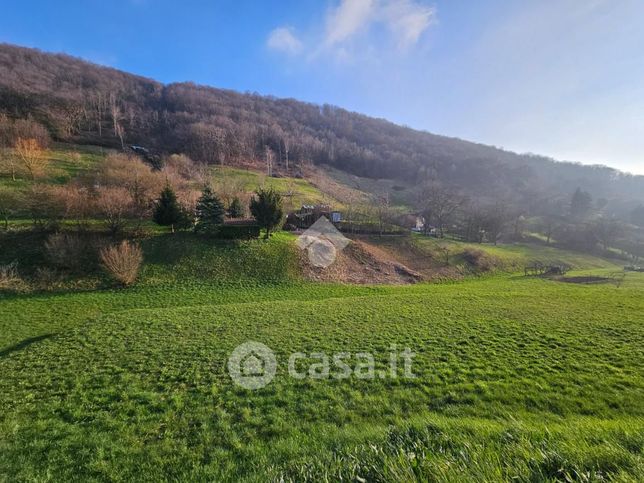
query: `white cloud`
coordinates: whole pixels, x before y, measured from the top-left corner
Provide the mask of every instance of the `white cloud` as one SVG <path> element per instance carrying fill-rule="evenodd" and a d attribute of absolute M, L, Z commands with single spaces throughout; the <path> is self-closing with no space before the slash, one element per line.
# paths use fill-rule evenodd
<path fill-rule="evenodd" d="M 327 21 L 325 40 L 325 44 L 329 46 L 335 45 L 348 39 L 365 27 L 370 23 L 373 17 L 375 4 L 373 0 L 342 0 L 339 6 L 330 12 Z"/>
<path fill-rule="evenodd" d="M 289 27 L 278 27 L 269 34 L 267 41 L 267 45 L 270 49 L 290 54 L 297 54 L 302 50 L 303 44 L 295 35 Z"/>
<path fill-rule="evenodd" d="M 383 3 L 382 12 L 383 21 L 393 33 L 397 40 L 399 47 L 404 48 L 408 47 L 417 43 L 420 37 L 432 23 L 435 17 L 435 9 L 426 5 L 414 2 L 410 0 L 394 0 Z"/>
<path fill-rule="evenodd" d="M 270 49 L 294 55 L 307 50 L 311 60 L 322 55 L 329 55 L 336 60 L 344 62 L 349 61 L 357 52 L 362 54 L 374 49 L 381 53 L 385 50 L 406 50 L 419 42 L 422 35 L 433 22 L 436 16 L 436 9 L 422 2 L 426 0 L 340 0 L 338 4 L 328 11 L 325 22 L 317 36 L 313 31 L 306 37 L 312 39 L 306 46 L 293 32 L 290 27 L 278 27 L 269 34 L 267 45 Z M 382 27 L 391 35 L 382 35 L 380 31 L 375 31 L 377 27 Z"/>

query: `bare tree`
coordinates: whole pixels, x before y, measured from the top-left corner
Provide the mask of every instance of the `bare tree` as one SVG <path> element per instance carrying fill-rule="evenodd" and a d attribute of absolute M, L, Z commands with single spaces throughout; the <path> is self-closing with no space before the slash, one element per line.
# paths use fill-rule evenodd
<path fill-rule="evenodd" d="M 96 93 L 94 100 L 93 98 L 93 103 L 92 110 L 94 111 L 97 129 L 99 137 L 102 137 L 102 125 L 104 114 L 104 99 L 100 91 Z"/>
<path fill-rule="evenodd" d="M 504 203 L 498 202 L 493 205 L 490 205 L 485 209 L 483 217 L 483 227 L 487 240 L 495 245 L 497 245 L 499 239 L 504 230 L 508 220 L 507 212 Z"/>
<path fill-rule="evenodd" d="M 421 210 L 426 222 L 426 226 L 433 224 L 437 228 L 440 238 L 444 237 L 444 233 L 445 229 L 461 206 L 463 201 L 460 196 L 437 183 L 429 183 L 421 190 L 420 199 Z"/>
<path fill-rule="evenodd" d="M 375 213 L 378 225 L 379 233 L 381 237 L 384 232 L 386 224 L 390 221 L 391 217 L 390 197 L 388 192 L 378 195 L 374 196 L 373 199 Z"/>
<path fill-rule="evenodd" d="M 273 164 L 274 154 L 270 147 L 267 145 L 265 145 L 264 150 L 264 154 L 267 170 L 267 176 L 271 177 L 273 172 Z"/>
<path fill-rule="evenodd" d="M 8 230 L 9 218 L 16 213 L 24 202 L 22 195 L 15 190 L 3 187 L 0 187 L 0 215 L 4 221 L 4 226 L 5 230 Z"/>
<path fill-rule="evenodd" d="M 117 234 L 125 227 L 128 217 L 132 216 L 134 205 L 134 201 L 130 193 L 126 188 L 118 187 L 104 187 L 98 189 L 96 204 L 99 212 L 103 218 L 107 227 L 112 234 Z"/>
<path fill-rule="evenodd" d="M 41 147 L 37 140 L 33 139 L 28 139 L 18 138 L 15 145 L 15 150 L 16 154 L 22 162 L 33 180 L 38 176 L 42 175 L 49 163 L 49 159 L 46 154 L 45 150 Z"/>
<path fill-rule="evenodd" d="M 10 174 L 12 181 L 16 182 L 16 177 L 19 166 L 19 161 L 16 156 L 12 155 L 9 151 L 0 150 L 0 169 L 8 174 Z"/>
<path fill-rule="evenodd" d="M 596 238 L 601 245 L 604 251 L 608 250 L 622 234 L 624 230 L 622 225 L 618 220 L 611 218 L 605 218 L 601 217 L 592 225 L 592 230 Z"/>
<path fill-rule="evenodd" d="M 289 168 L 289 155 L 291 143 L 291 141 L 289 136 L 284 136 L 282 140 L 284 146 L 285 164 L 285 168 L 288 174 Z"/>

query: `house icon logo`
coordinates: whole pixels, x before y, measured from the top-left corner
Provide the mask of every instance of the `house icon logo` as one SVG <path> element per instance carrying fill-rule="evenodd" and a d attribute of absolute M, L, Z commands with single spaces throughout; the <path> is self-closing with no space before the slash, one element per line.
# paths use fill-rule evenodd
<path fill-rule="evenodd" d="M 258 342 L 250 341 L 237 346 L 234 350 L 228 360 L 228 371 L 234 383 L 249 390 L 261 389 L 271 382 L 275 375 L 277 367 L 276 359 L 272 350 L 267 346 Z"/>
<path fill-rule="evenodd" d="M 299 236 L 296 242 L 297 246 L 302 250 L 306 250 L 309 260 L 313 266 L 321 268 L 327 268 L 335 261 L 337 254 L 347 246 L 350 242 L 325 216 L 321 216 L 312 226 Z"/>

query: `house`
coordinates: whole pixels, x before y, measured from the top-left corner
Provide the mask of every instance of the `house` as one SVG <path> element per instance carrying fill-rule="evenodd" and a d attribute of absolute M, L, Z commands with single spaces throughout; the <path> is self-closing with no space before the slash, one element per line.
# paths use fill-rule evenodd
<path fill-rule="evenodd" d="M 436 236 L 438 232 L 436 227 L 426 222 L 424 216 L 420 215 L 415 216 L 414 224 L 411 229 L 412 232 L 419 233 L 430 236 Z"/>
<path fill-rule="evenodd" d="M 414 232 L 422 233 L 425 229 L 425 219 L 424 217 L 420 215 L 416 215 L 413 221 L 413 225 L 411 229 Z"/>
<path fill-rule="evenodd" d="M 342 215 L 340 211 L 332 210 L 330 206 L 325 204 L 318 204 L 316 205 L 303 205 L 299 210 L 289 213 L 286 222 L 286 226 L 295 229 L 306 229 L 313 225 L 320 217 L 324 216 L 331 222 L 335 224 L 342 222 Z"/>

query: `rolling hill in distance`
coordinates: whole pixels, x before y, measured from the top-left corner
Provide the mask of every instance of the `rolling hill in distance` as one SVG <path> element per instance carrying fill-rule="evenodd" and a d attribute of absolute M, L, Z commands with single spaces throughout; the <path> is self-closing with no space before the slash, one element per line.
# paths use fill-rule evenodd
<path fill-rule="evenodd" d="M 165 84 L 62 54 L 54 54 L 7 44 L 0 44 L 0 112 L 11 118 L 31 117 L 46 126 L 53 138 L 59 141 L 119 148 L 128 145 L 141 145 L 161 153 L 184 153 L 198 161 L 231 166 L 270 161 L 277 170 L 296 171 L 306 164 L 329 166 L 362 177 L 393 180 L 412 186 L 432 179 L 475 199 L 490 200 L 499 199 L 537 215 L 554 202 L 566 205 L 575 189 L 580 188 L 602 200 L 606 214 L 623 216 L 644 199 L 644 176 L 636 176 L 603 166 L 587 166 L 530 154 L 518 154 L 493 147 L 416 130 L 328 105 L 320 105 L 184 83 Z"/>

